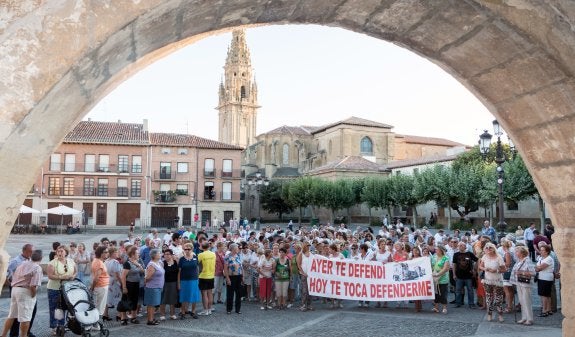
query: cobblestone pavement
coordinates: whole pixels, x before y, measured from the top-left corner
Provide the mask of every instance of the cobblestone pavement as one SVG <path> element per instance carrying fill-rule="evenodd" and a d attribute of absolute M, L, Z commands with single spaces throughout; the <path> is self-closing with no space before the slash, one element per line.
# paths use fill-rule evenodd
<path fill-rule="evenodd" d="M 344 309 L 330 309 L 319 301 L 314 301 L 315 311 L 301 312 L 294 308 L 285 311 L 269 310 L 261 310 L 258 304 L 245 301 L 242 305 L 242 314 L 226 315 L 224 305 L 220 304 L 216 305 L 216 312 L 210 316 L 202 316 L 198 319 L 168 320 L 157 326 L 146 326 L 144 317 L 140 318 L 143 324 L 135 325 L 121 326 L 119 321 L 105 322 L 105 326 L 110 329 L 110 335 L 127 337 L 136 336 L 267 336 L 383 336 L 387 337 L 404 336 L 431 336 L 452 337 L 475 336 L 487 337 L 512 336 L 522 337 L 539 336 L 552 337 L 561 336 L 561 313 L 545 318 L 536 317 L 534 326 L 528 327 L 514 324 L 514 314 L 505 314 L 505 323 L 487 322 L 485 318 L 485 311 L 466 308 L 454 308 L 450 304 L 448 314 L 439 314 L 431 312 L 431 303 L 425 303 L 423 312 L 415 314 L 412 303 L 408 308 L 396 308 L 392 302 L 388 308 L 358 308 L 356 302 L 344 301 Z M 51 242 L 57 240 L 67 243 L 72 240 L 89 244 L 105 236 L 111 239 L 119 239 L 126 236 L 122 234 L 104 233 L 87 233 L 89 234 L 32 236 L 24 235 L 10 235 L 6 248 L 11 255 L 18 253 L 24 243 L 31 242 L 48 253 Z M 44 288 L 39 295 L 38 313 L 32 331 L 39 337 L 50 336 L 48 321 L 48 306 L 46 292 Z M 5 297 L 0 299 L 0 317 L 6 317 L 10 300 Z M 534 312 L 538 313 L 538 297 L 534 296 L 535 303 Z M 110 316 L 114 317 L 115 311 L 111 308 Z M 72 336 L 70 331 L 65 335 Z"/>

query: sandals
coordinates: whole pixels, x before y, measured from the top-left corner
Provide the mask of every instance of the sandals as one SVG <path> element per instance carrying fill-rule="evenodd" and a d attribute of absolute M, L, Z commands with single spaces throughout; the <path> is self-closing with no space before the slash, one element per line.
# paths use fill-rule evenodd
<path fill-rule="evenodd" d="M 121 325 L 124 326 L 128 325 L 128 319 L 125 319 L 121 320 Z"/>
<path fill-rule="evenodd" d="M 138 324 L 141 322 L 136 318 L 132 318 L 131 320 L 130 318 L 130 323 L 134 324 Z"/>
<path fill-rule="evenodd" d="M 147 325 L 158 325 L 160 324 L 159 321 L 155 320 L 151 321 L 149 321 L 148 320 Z"/>
<path fill-rule="evenodd" d="M 504 322 L 504 318 L 502 314 L 499 314 L 498 316 L 498 320 L 500 323 Z"/>
<path fill-rule="evenodd" d="M 492 313 L 488 313 L 487 316 L 487 321 L 490 322 L 492 321 Z"/>
<path fill-rule="evenodd" d="M 432 309 L 434 311 L 432 312 L 439 313 L 439 309 L 435 307 Z"/>

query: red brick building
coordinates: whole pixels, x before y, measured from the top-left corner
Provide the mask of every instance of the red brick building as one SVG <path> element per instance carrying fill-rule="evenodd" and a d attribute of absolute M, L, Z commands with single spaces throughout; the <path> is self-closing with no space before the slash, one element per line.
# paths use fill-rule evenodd
<path fill-rule="evenodd" d="M 86 221 L 89 225 L 102 226 L 127 226 L 132 223 L 143 226 L 165 227 L 174 226 L 176 221 L 180 224 L 189 225 L 193 222 L 196 212 L 202 221 L 227 220 L 240 217 L 240 165 L 242 148 L 190 135 L 149 132 L 146 119 L 143 124 L 82 121 L 67 135 L 60 146 L 43 166 L 39 176 L 26 201 L 26 205 L 39 209 L 51 208 L 61 204 L 84 211 L 84 217 L 64 217 L 65 224 L 71 221 Z M 48 215 L 47 219 L 49 226 L 58 224 L 63 220 L 57 215 Z M 24 217 L 24 222 L 35 222 Z"/>

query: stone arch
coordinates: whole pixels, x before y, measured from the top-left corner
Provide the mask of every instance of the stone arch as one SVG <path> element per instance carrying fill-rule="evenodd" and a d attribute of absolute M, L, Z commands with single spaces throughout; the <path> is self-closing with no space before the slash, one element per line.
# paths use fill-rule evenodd
<path fill-rule="evenodd" d="M 0 222 L 4 224 L 0 233 L 0 244 L 4 244 L 19 207 L 40 166 L 69 130 L 93 105 L 122 81 L 148 64 L 182 46 L 214 33 L 242 25 L 275 24 L 318 24 L 340 27 L 396 43 L 436 63 L 460 81 L 488 107 L 515 141 L 551 211 L 557 230 L 554 241 L 560 258 L 570 262 L 572 255 L 566 244 L 575 238 L 570 222 L 575 216 L 572 204 L 575 193 L 575 149 L 572 145 L 575 120 L 575 62 L 575 35 L 571 30 L 575 17 L 575 8 L 563 0 L 499 0 L 414 1 L 410 0 L 363 1 L 302 0 L 296 1 L 239 0 L 231 2 L 210 0 L 199 2 L 171 0 L 131 1 L 97 3 L 68 0 L 23 0 L 10 3 L 0 15 L 0 49 L 5 56 L 0 62 L 0 170 L 4 173 L 0 177 Z M 564 311 L 564 331 L 575 329 L 575 315 L 569 305 L 575 297 L 563 289 Z M 564 285 L 575 279 L 575 271 L 563 270 Z"/>

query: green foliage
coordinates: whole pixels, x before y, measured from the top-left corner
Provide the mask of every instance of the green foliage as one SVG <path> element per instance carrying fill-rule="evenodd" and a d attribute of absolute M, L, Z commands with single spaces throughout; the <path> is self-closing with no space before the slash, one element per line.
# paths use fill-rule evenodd
<path fill-rule="evenodd" d="M 414 185 L 414 191 L 415 197 L 422 202 L 434 201 L 438 207 L 443 207 L 447 206 L 451 198 L 451 168 L 437 165 L 420 172 L 420 173 L 415 176 Z"/>
<path fill-rule="evenodd" d="M 517 156 L 516 158 L 504 164 L 504 184 L 503 186 L 506 199 L 518 202 L 530 198 L 534 198 L 538 195 L 538 191 L 533 180 L 524 163 L 521 157 Z"/>
<path fill-rule="evenodd" d="M 281 220 L 282 214 L 291 212 L 293 209 L 289 203 L 284 198 L 283 186 L 282 182 L 278 181 L 271 181 L 268 186 L 263 186 L 261 190 L 260 195 L 261 205 L 263 209 L 270 213 L 277 213 Z"/>

